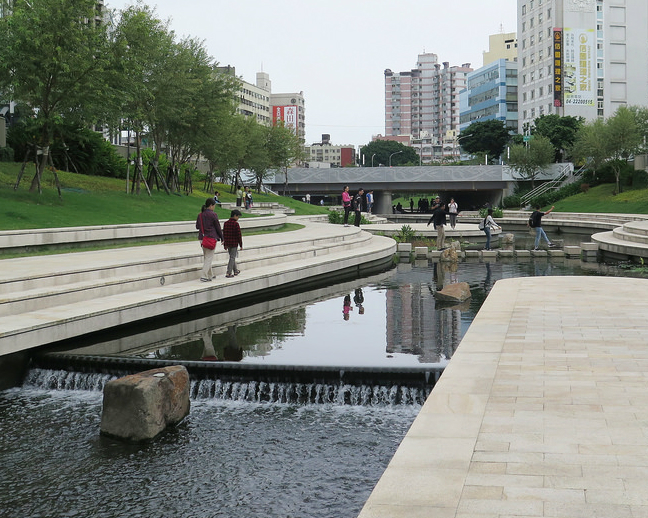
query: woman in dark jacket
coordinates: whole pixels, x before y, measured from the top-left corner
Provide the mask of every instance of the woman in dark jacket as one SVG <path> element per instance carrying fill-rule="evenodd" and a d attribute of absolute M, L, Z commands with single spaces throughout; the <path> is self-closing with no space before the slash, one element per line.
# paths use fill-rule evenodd
<path fill-rule="evenodd" d="M 199 231 L 199 239 L 203 251 L 204 261 L 203 267 L 201 273 L 201 282 L 210 282 L 214 276 L 212 272 L 212 264 L 215 248 L 206 248 L 203 244 L 203 237 L 215 238 L 216 242 L 223 240 L 223 235 L 218 216 L 214 213 L 215 203 L 214 198 L 208 198 L 202 207 L 201 212 L 197 218 L 196 227 Z"/>

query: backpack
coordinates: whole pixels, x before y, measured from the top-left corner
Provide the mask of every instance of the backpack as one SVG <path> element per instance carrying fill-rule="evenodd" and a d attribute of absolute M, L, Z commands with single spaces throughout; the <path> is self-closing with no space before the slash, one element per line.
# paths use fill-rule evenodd
<path fill-rule="evenodd" d="M 536 228 L 535 220 L 534 215 L 536 213 L 532 213 L 529 217 L 527 224 L 530 228 Z"/>
<path fill-rule="evenodd" d="M 484 230 L 485 228 L 485 226 L 486 218 L 485 218 L 481 220 L 480 221 L 478 226 L 479 230 Z"/>

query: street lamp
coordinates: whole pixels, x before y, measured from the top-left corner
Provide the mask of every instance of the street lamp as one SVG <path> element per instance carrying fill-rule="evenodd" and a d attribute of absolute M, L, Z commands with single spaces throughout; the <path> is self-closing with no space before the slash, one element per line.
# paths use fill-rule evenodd
<path fill-rule="evenodd" d="M 371 166 L 373 169 L 374 164 L 373 166 L 374 162 L 374 158 L 376 154 L 377 153 L 374 153 L 371 158 Z"/>
<path fill-rule="evenodd" d="M 397 154 L 404 152 L 401 150 L 402 151 L 398 151 L 394 153 L 390 154 L 389 159 L 389 167 L 393 167 L 391 166 L 391 162 L 392 156 L 393 156 Z"/>
<path fill-rule="evenodd" d="M 454 142 L 455 146 L 455 152 L 452 154 L 456 156 L 456 150 L 458 142 L 463 139 L 472 136 L 472 134 L 456 137 Z"/>

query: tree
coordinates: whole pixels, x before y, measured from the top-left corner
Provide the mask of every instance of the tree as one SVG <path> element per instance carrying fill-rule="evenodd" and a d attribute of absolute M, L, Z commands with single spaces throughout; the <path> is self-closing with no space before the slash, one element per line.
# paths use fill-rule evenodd
<path fill-rule="evenodd" d="M 616 192 L 621 193 L 620 175 L 622 170 L 629 159 L 640 147 L 642 139 L 635 117 L 635 113 L 626 107 L 621 106 L 614 115 L 608 118 L 605 123 L 606 131 L 605 130 L 608 153 L 615 176 L 616 182 Z"/>
<path fill-rule="evenodd" d="M 303 160 L 304 156 L 304 151 L 302 143 L 298 136 L 290 129 L 281 124 L 280 125 L 268 127 L 266 137 L 266 147 L 269 157 L 270 167 L 278 168 L 284 172 L 284 196 L 286 192 L 286 186 L 288 181 L 287 174 L 288 167 L 296 161 Z M 266 177 L 257 175 L 257 189 L 260 189 L 262 180 Z"/>
<path fill-rule="evenodd" d="M 509 133 L 504 123 L 499 120 L 488 120 L 486 121 L 478 121 L 473 123 L 461 132 L 459 145 L 466 151 L 472 154 L 483 153 L 492 158 L 500 157 L 510 137 Z"/>
<path fill-rule="evenodd" d="M 508 161 L 509 165 L 515 169 L 523 178 L 531 180 L 533 189 L 536 177 L 547 165 L 553 162 L 554 154 L 554 147 L 548 139 L 542 136 L 533 136 L 526 146 L 515 145 L 510 148 L 510 153 Z"/>
<path fill-rule="evenodd" d="M 412 164 L 419 164 L 419 157 L 415 149 L 398 142 L 390 140 L 375 140 L 361 148 L 360 152 L 364 157 L 364 167 L 369 167 L 373 164 L 374 166 L 383 165 L 390 165 L 394 166 Z"/>
<path fill-rule="evenodd" d="M 554 114 L 549 115 L 543 115 L 535 119 L 533 131 L 533 135 L 543 136 L 547 138 L 555 148 L 555 160 L 560 161 L 564 160 L 563 151 L 572 148 L 579 130 L 585 121 L 582 117 L 565 116 L 561 116 Z"/>
<path fill-rule="evenodd" d="M 38 128 L 39 134 L 37 145 L 42 149 L 42 158 L 29 190 L 41 190 L 41 180 L 42 174 L 49 161 L 49 150 L 54 138 L 55 126 L 60 117 L 86 125 L 97 122 L 106 112 L 106 98 L 105 72 L 108 64 L 107 39 L 104 25 L 96 22 L 96 0 L 14 0 L 10 14 L 0 18 L 0 88 L 3 97 L 21 103 L 27 107 Z"/>
<path fill-rule="evenodd" d="M 608 158 L 607 133 L 605 122 L 601 119 L 597 119 L 590 123 L 587 123 L 581 127 L 577 134 L 576 139 L 570 151 L 572 157 L 586 160 L 589 166 L 592 170 L 595 178 L 598 171 Z"/>

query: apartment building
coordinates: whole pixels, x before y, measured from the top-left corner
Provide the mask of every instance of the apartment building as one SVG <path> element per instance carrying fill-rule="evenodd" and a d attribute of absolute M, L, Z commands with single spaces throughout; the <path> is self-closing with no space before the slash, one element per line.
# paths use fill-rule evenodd
<path fill-rule="evenodd" d="M 519 80 L 519 132 L 527 131 L 537 117 L 546 114 L 557 114 L 563 116 L 582 116 L 587 120 L 612 116 L 619 106 L 648 104 L 648 2 L 644 0 L 518 0 Z"/>
<path fill-rule="evenodd" d="M 389 69 L 384 70 L 385 84 L 385 136 L 411 135 L 414 140 L 424 137 L 431 138 L 435 144 L 441 144 L 444 136 L 449 131 L 458 129 L 460 118 L 459 94 L 466 86 L 467 74 L 472 71 L 468 62 L 459 66 L 450 66 L 449 62 L 438 63 L 438 55 L 431 53 L 419 54 L 416 68 L 409 71 L 396 73 Z"/>

